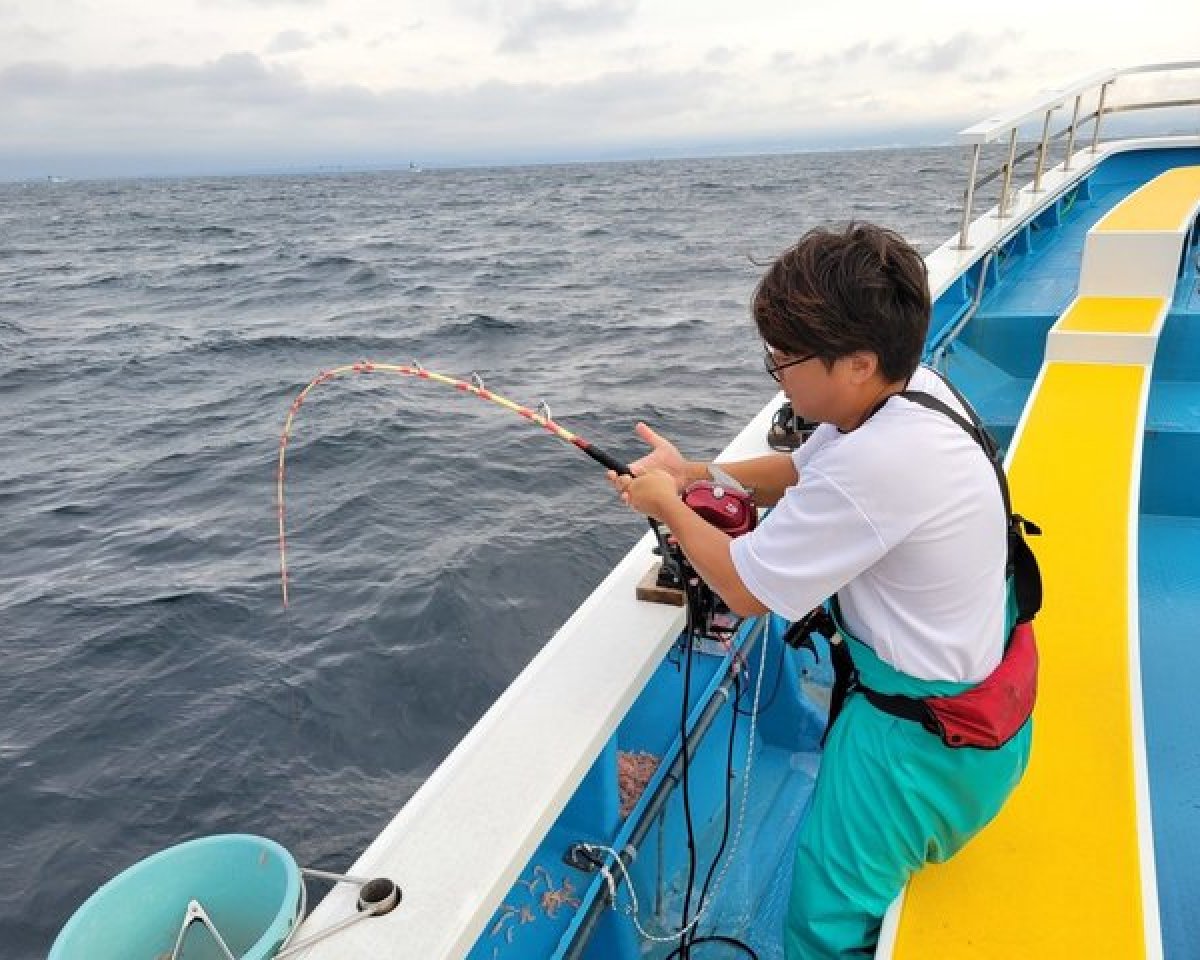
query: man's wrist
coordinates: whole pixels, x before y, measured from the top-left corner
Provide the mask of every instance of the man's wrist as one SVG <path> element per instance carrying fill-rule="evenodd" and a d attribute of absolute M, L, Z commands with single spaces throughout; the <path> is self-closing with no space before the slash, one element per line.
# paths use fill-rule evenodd
<path fill-rule="evenodd" d="M 735 477 L 716 463 L 707 464 L 707 472 L 713 482 L 733 491 L 746 494 L 753 494 L 750 490 Z"/>
<path fill-rule="evenodd" d="M 686 461 L 682 473 L 682 481 L 681 490 L 693 482 L 712 479 L 709 470 L 709 466 L 706 462 L 694 461 Z"/>

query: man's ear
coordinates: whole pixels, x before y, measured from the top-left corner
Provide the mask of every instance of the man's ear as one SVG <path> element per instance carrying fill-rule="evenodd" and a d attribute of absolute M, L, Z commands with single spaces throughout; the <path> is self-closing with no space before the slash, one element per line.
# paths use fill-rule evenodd
<path fill-rule="evenodd" d="M 879 361 L 877 356 L 874 352 L 866 350 L 859 350 L 850 354 L 845 358 L 852 381 L 856 384 L 861 384 L 871 379 L 879 371 Z"/>

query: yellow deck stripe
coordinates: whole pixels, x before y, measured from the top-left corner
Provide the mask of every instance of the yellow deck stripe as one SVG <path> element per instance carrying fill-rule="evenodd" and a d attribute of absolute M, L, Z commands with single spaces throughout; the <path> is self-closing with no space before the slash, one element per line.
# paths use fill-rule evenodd
<path fill-rule="evenodd" d="M 1094 226 L 1093 230 L 1100 232 L 1125 231 L 1161 231 L 1176 232 L 1184 229 L 1195 214 L 1200 193 L 1200 166 L 1174 168 L 1160 175 L 1127 197 Z"/>
<path fill-rule="evenodd" d="M 1030 408 L 1009 470 L 1014 508 L 1041 523 L 1045 535 L 1034 540 L 1046 587 L 1045 605 L 1036 625 L 1042 662 L 1031 763 L 1024 780 L 998 818 L 949 863 L 925 868 L 909 885 L 899 923 L 894 958 L 991 958 L 1011 960 L 1112 957 L 1124 960 L 1145 957 L 1129 669 L 1128 603 L 1132 469 L 1141 431 L 1141 400 L 1146 367 L 1056 363 L 1048 366 Z"/>
<path fill-rule="evenodd" d="M 1057 330 L 1073 332 L 1126 333 L 1149 333 L 1153 331 L 1164 305 L 1162 298 L 1154 297 L 1134 298 L 1085 296 L 1074 300 L 1055 326 Z"/>

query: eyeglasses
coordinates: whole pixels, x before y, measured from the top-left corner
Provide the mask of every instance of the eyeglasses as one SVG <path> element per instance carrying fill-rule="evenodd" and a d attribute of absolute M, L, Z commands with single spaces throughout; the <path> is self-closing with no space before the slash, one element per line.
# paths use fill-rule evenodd
<path fill-rule="evenodd" d="M 769 376 L 778 383 L 781 382 L 781 371 L 789 367 L 804 363 L 819 356 L 815 353 L 809 353 L 801 357 L 782 362 L 777 362 L 770 348 L 765 348 L 764 355 L 764 366 Z"/>

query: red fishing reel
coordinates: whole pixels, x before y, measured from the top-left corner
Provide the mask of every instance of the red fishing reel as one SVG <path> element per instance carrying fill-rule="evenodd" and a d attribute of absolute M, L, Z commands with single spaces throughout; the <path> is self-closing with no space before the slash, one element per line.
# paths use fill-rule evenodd
<path fill-rule="evenodd" d="M 731 487 L 716 481 L 698 481 L 688 485 L 683 496 L 683 502 L 705 520 L 733 538 L 747 533 L 755 527 L 758 517 L 751 495 L 747 491 Z"/>
<path fill-rule="evenodd" d="M 657 576 L 656 586 L 665 592 L 656 598 L 661 602 L 677 602 L 688 605 L 690 630 L 694 643 L 706 643 L 714 640 L 726 645 L 736 631 L 739 620 L 696 573 L 674 537 L 669 535 L 659 542 L 664 561 Z M 694 482 L 686 487 L 682 498 L 684 503 L 706 521 L 731 537 L 741 536 L 756 527 L 758 515 L 750 493 L 726 474 L 719 479 Z M 677 597 L 674 601 L 666 598 Z"/>

